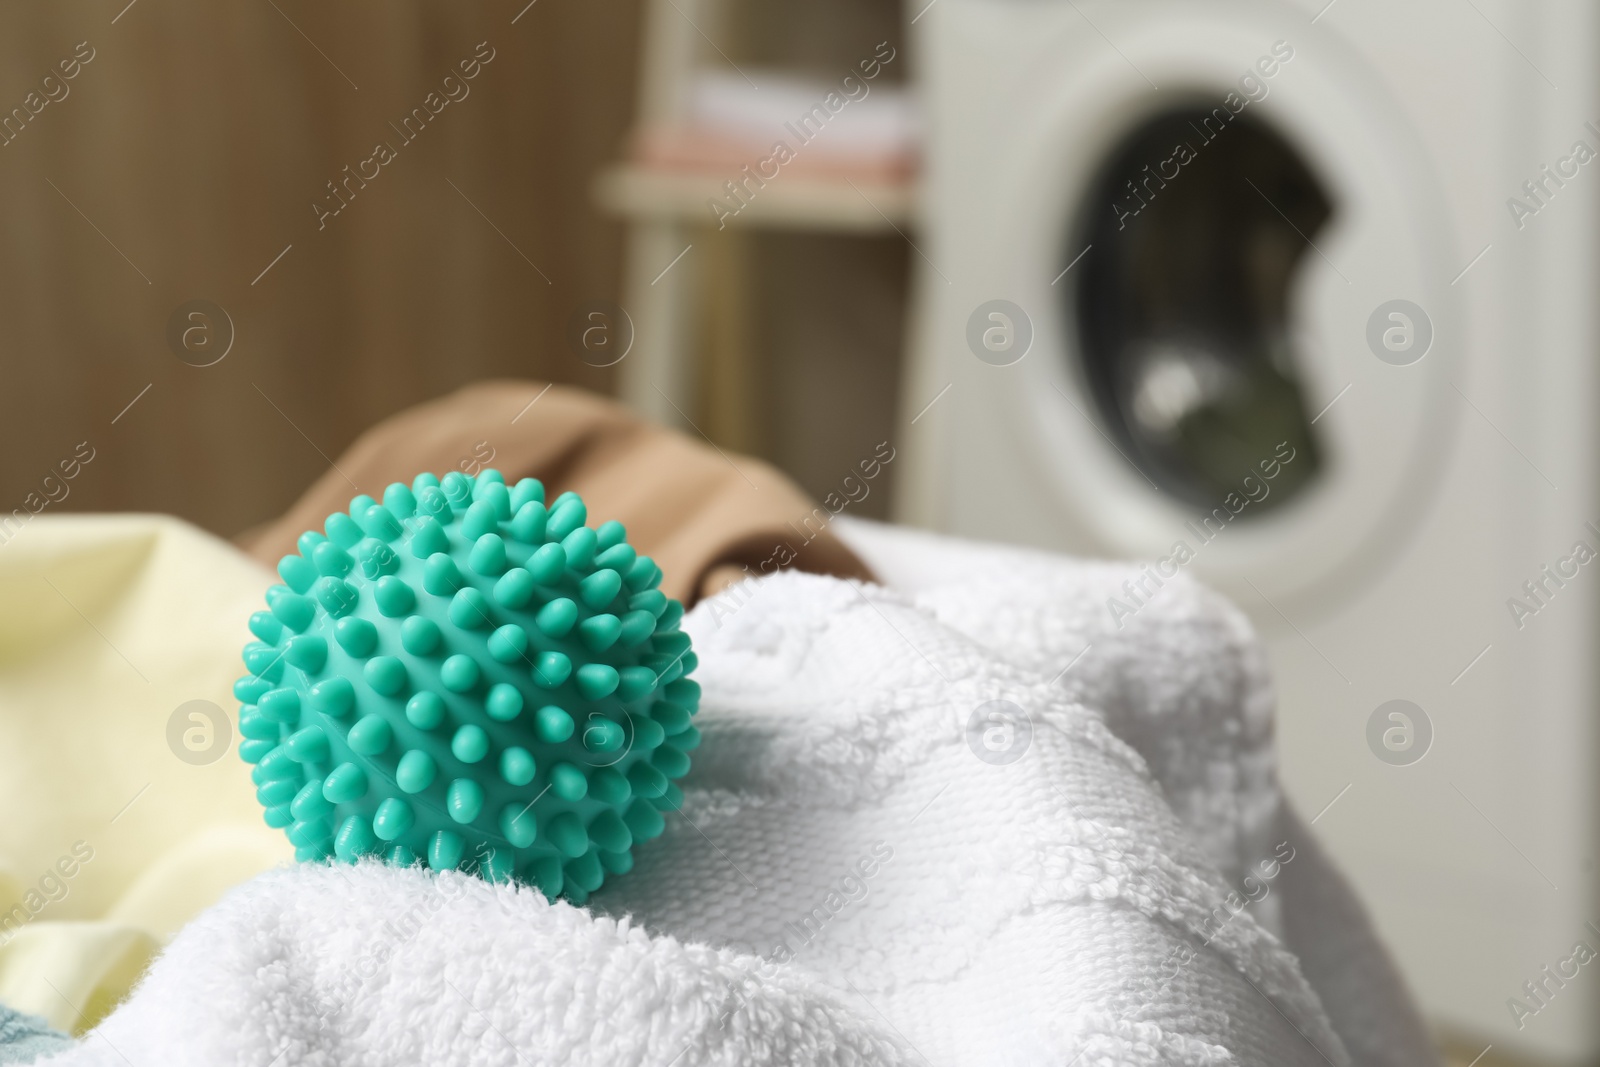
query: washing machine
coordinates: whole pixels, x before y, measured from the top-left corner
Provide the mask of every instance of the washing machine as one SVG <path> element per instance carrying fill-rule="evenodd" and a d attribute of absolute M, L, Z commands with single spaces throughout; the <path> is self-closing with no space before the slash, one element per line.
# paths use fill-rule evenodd
<path fill-rule="evenodd" d="M 1278 693 L 1282 773 L 1289 795 L 1348 871 L 1429 1014 L 1458 1039 L 1570 1062 L 1600 1058 L 1600 915 L 1596 898 L 1596 608 L 1600 601 L 1596 356 L 1600 182 L 1600 21 L 1592 4 L 1456 0 L 1261 2 L 1131 0 L 913 0 L 912 29 L 928 131 L 913 346 L 903 399 L 900 519 L 949 532 L 1150 563 L 1149 576 L 1106 604 L 1108 622 L 1132 628 L 1167 576 L 1184 571 L 1244 607 L 1269 645 Z"/>

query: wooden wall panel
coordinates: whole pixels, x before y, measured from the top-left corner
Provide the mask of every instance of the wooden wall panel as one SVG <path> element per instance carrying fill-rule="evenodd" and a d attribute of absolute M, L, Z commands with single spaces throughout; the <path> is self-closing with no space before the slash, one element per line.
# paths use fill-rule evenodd
<path fill-rule="evenodd" d="M 438 5 L 252 0 L 222 4 L 185 0 L 118 0 L 82 5 L 8 5 L 0 10 L 0 113 L 44 99 L 39 81 L 86 40 L 94 55 L 0 152 L 0 512 L 18 507 L 80 440 L 96 450 L 59 508 L 167 510 L 228 535 L 278 513 L 367 424 L 405 406 L 485 375 L 534 375 L 608 390 L 610 373 L 586 367 L 564 345 L 565 320 L 584 301 L 617 298 L 621 229 L 591 208 L 587 184 L 596 167 L 615 156 L 632 112 L 637 30 L 636 0 Z M 237 332 L 231 352 L 213 367 L 191 367 L 168 350 L 167 320 L 176 307 L 197 298 L 225 307 Z M 495 57 L 408 145 L 390 128 L 486 40 Z M 312 205 L 344 168 L 369 157 L 380 138 L 397 145 L 396 156 L 321 230 Z"/>

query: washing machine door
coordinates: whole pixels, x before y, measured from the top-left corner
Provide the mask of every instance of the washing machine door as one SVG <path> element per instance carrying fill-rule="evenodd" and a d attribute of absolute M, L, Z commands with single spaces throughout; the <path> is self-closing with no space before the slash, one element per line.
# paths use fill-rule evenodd
<path fill-rule="evenodd" d="M 1374 577 L 1422 512 L 1451 427 L 1450 373 L 1458 319 L 1450 280 L 1462 261 L 1420 143 L 1371 71 L 1332 36 L 1296 33 L 1275 5 L 1172 5 L 1119 27 L 1116 50 L 1075 25 L 1030 49 L 1039 61 L 1018 64 L 975 105 L 944 85 L 934 113 L 957 114 L 969 140 L 959 160 L 946 153 L 928 202 L 942 220 L 927 295 L 949 309 L 940 375 L 953 383 L 970 436 L 944 457 L 957 482 L 974 488 L 931 518 L 953 528 L 1098 554 L 1155 559 L 1181 554 L 1202 579 L 1239 598 L 1262 596 L 1284 612 L 1331 609 Z M 984 337 L 1003 347 L 1010 329 L 1027 333 L 1025 358 L 986 358 Z M 973 32 L 1007 33 L 992 4 Z M 1002 517 L 985 528 L 966 509 Z"/>

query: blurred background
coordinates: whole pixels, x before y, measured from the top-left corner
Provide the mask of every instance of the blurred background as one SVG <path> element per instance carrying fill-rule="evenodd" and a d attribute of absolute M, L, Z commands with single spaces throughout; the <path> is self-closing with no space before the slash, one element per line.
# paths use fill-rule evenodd
<path fill-rule="evenodd" d="M 5 384 L 14 404 L 1 432 L 0 500 L 21 502 L 86 437 L 97 455 L 60 508 L 171 512 L 227 537 L 280 513 L 365 427 L 405 407 L 485 377 L 536 377 L 614 393 L 619 374 L 569 340 L 570 326 L 591 304 L 622 301 L 628 216 L 598 206 L 595 179 L 629 151 L 640 80 L 643 5 L 630 0 L 395 11 L 383 5 L 311 6 L 289 2 L 223 7 L 143 1 L 67 11 L 28 5 L 0 13 L 0 99 L 29 115 L 12 121 L 0 160 L 13 208 L 0 223 L 0 240 L 16 253 L 0 266 Z M 677 384 L 672 400 L 723 443 L 774 459 L 819 493 L 891 433 L 905 312 L 908 250 L 895 233 L 799 225 L 743 240 L 690 235 L 696 246 L 657 289 L 696 273 L 694 309 L 720 365 L 738 344 L 741 390 L 708 411 L 716 385 L 696 379 Z M 741 64 L 846 70 L 902 30 L 896 4 L 829 3 L 744 10 L 721 44 Z M 200 368 L 173 357 L 167 329 L 175 311 L 198 299 L 225 311 L 235 342 L 218 363 Z M 185 324 L 195 364 L 225 349 L 229 325 L 211 312 Z M 447 103 L 408 143 L 400 123 L 432 93 Z M 483 42 L 495 56 L 469 81 L 456 67 Z M 57 68 L 83 41 L 92 57 L 70 81 Z M 397 157 L 366 183 L 375 144 L 394 144 Z M 706 196 L 690 197 L 688 215 L 706 229 Z M 468 95 L 452 101 L 442 79 L 453 74 Z M 884 516 L 888 494 L 878 494 L 862 510 Z M 881 78 L 898 82 L 904 64 L 890 63 Z"/>
<path fill-rule="evenodd" d="M 0 381 L 10 402 L 0 428 L 0 511 L 167 511 L 230 538 L 281 513 L 365 427 L 409 406 L 486 377 L 529 377 L 592 388 L 721 447 L 768 458 L 819 498 L 885 440 L 902 455 L 852 514 L 1093 556 L 1142 559 L 1215 585 L 1245 608 L 1266 640 L 1278 685 L 1284 783 L 1354 881 L 1449 1051 L 1461 1063 L 1600 1063 L 1600 907 L 1596 907 L 1596 603 L 1595 283 L 1599 282 L 1600 18 L 1583 2 L 927 0 L 539 0 L 416 9 L 361 3 L 116 1 L 0 9 Z M 1106 608 L 1133 625 L 1158 583 Z M 85 462 L 70 483 L 47 477 L 71 456 Z"/>

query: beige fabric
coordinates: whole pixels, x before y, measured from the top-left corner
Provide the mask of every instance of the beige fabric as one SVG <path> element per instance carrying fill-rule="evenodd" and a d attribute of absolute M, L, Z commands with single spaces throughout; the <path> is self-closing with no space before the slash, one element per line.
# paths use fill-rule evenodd
<path fill-rule="evenodd" d="M 307 529 L 320 529 L 330 512 L 344 509 L 358 492 L 381 498 L 385 485 L 428 471 L 499 469 L 510 484 L 527 475 L 543 480 L 550 497 L 570 489 L 584 496 L 592 523 L 615 519 L 626 525 L 633 546 L 654 558 L 664 571 L 663 590 L 689 604 L 746 576 L 788 567 L 845 577 L 871 578 L 870 570 L 826 528 L 830 515 L 811 501 L 784 475 L 763 462 L 722 452 L 711 445 L 638 419 L 620 405 L 583 391 L 535 382 L 483 382 L 398 414 L 370 429 L 278 520 L 239 539 L 243 547 L 268 566 L 295 549 L 295 539 Z"/>
<path fill-rule="evenodd" d="M 249 638 L 245 625 L 273 576 L 230 546 L 176 520 L 154 516 L 45 517 L 38 517 L 0 547 L 0 736 L 5 772 L 0 775 L 0 844 L 0 1001 L 77 1032 L 87 1029 L 124 995 L 168 937 L 232 886 L 293 855 L 282 833 L 265 827 L 246 765 L 237 758 L 231 683 L 241 673 L 240 648 Z M 183 704 L 211 701 L 221 719 L 193 718 Z"/>

